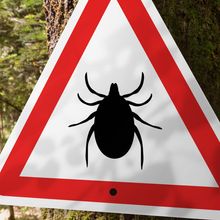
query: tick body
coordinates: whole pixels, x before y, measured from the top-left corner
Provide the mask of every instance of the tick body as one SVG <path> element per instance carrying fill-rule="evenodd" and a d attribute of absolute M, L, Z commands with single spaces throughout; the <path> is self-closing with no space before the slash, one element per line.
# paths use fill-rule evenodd
<path fill-rule="evenodd" d="M 138 129 L 134 123 L 134 119 L 135 119 L 144 124 L 157 129 L 161 129 L 163 128 L 150 124 L 142 119 L 135 113 L 131 111 L 130 105 L 135 106 L 141 106 L 146 104 L 152 99 L 152 93 L 147 100 L 142 103 L 134 103 L 125 99 L 139 92 L 143 85 L 144 79 L 144 75 L 142 72 L 141 82 L 137 89 L 130 93 L 124 95 L 120 95 L 117 84 L 112 82 L 108 95 L 101 94 L 92 89 L 88 81 L 87 74 L 85 74 L 85 81 L 88 89 L 92 93 L 102 98 L 102 100 L 93 103 L 89 103 L 85 101 L 78 95 L 79 100 L 83 103 L 90 106 L 98 105 L 97 111 L 92 113 L 89 117 L 82 121 L 78 123 L 69 125 L 69 127 L 77 126 L 86 122 L 94 118 L 94 123 L 90 129 L 87 137 L 86 146 L 86 151 L 85 155 L 86 159 L 86 164 L 88 167 L 88 151 L 89 141 L 93 133 L 95 134 L 95 138 L 97 145 L 102 153 L 106 156 L 113 159 L 117 159 L 123 157 L 130 149 L 133 143 L 134 135 L 136 135 L 139 141 L 141 150 L 141 169 L 143 168 L 144 156 L 142 139 L 140 133 Z"/>
<path fill-rule="evenodd" d="M 129 105 L 124 98 L 120 96 L 118 92 L 118 88 L 116 84 L 112 84 L 110 88 L 109 94 L 100 104 L 97 109 L 95 118 L 94 127 L 95 138 L 98 146 L 102 153 L 108 157 L 116 159 L 121 157 L 125 155 L 129 150 L 132 144 L 134 136 L 134 121 L 131 109 Z"/>

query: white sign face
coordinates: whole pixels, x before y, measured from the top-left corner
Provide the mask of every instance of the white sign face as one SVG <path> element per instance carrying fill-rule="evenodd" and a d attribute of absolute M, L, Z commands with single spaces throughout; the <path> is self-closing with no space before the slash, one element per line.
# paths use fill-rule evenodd
<path fill-rule="evenodd" d="M 125 213 L 211 219 L 220 217 L 219 192 L 220 175 L 217 161 L 220 157 L 220 124 L 152 2 L 137 0 L 94 0 L 88 1 L 80 0 L 64 31 L 14 129 L 0 157 L 0 184 L 4 186 L 0 191 L 0 203 L 9 204 Z"/>

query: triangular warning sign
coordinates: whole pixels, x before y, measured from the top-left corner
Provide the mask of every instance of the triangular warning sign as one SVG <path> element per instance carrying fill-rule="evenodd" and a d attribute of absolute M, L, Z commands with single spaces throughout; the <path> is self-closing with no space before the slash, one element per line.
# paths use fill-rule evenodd
<path fill-rule="evenodd" d="M 220 127 L 219 122 L 203 94 L 152 2 L 137 0 L 80 0 L 18 121 L 0 157 L 0 204 L 29 205 L 47 207 L 154 215 L 206 218 L 218 218 L 220 214 L 220 192 L 219 188 L 220 176 L 218 165 L 220 154 L 220 145 L 219 141 Z"/>

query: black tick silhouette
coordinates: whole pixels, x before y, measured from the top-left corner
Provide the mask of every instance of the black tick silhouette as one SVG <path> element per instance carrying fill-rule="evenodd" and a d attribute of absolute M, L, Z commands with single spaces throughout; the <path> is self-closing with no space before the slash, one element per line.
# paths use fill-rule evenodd
<path fill-rule="evenodd" d="M 85 155 L 87 168 L 88 166 L 88 149 L 89 141 L 94 131 L 95 134 L 95 139 L 100 150 L 104 155 L 110 158 L 115 159 L 123 157 L 127 153 L 131 147 L 134 137 L 135 133 L 140 143 L 141 151 L 141 170 L 143 167 L 144 157 L 143 148 L 143 144 L 142 139 L 140 133 L 138 129 L 134 123 L 134 118 L 140 122 L 151 127 L 158 129 L 162 129 L 163 128 L 150 124 L 139 117 L 136 113 L 132 112 L 130 106 L 141 106 L 147 104 L 152 99 L 152 93 L 147 100 L 142 103 L 136 103 L 129 101 L 125 99 L 139 92 L 143 85 L 144 81 L 144 75 L 142 72 L 141 82 L 137 89 L 130 93 L 120 96 L 118 89 L 118 85 L 115 83 L 111 83 L 110 90 L 108 95 L 101 94 L 97 92 L 89 85 L 88 78 L 86 72 L 85 79 L 86 85 L 89 91 L 94 94 L 104 99 L 93 103 L 89 103 L 85 101 L 77 94 L 80 101 L 86 105 L 92 106 L 99 105 L 96 112 L 93 112 L 89 117 L 82 121 L 78 123 L 69 125 L 69 127 L 77 126 L 86 122 L 90 120 L 95 117 L 94 123 L 90 129 L 88 135 L 86 143 L 86 151 Z"/>

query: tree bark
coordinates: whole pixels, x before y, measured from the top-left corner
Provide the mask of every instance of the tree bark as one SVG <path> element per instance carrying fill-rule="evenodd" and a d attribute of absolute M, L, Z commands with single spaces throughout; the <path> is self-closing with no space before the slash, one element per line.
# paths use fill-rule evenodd
<path fill-rule="evenodd" d="M 10 212 L 9 220 L 15 220 L 15 217 L 14 210 L 13 206 L 9 206 L 9 214 Z"/>
<path fill-rule="evenodd" d="M 48 48 L 49 54 L 51 54 L 68 20 L 78 1 L 79 0 L 44 0 L 44 4 L 46 23 L 47 30 Z"/>

